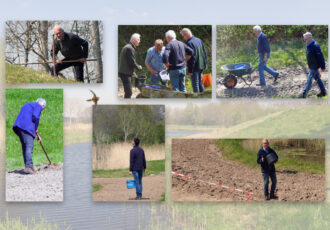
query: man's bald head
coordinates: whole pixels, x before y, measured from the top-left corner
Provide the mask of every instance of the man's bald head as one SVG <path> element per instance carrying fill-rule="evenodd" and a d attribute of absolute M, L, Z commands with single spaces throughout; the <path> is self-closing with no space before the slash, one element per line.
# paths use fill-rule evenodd
<path fill-rule="evenodd" d="M 53 28 L 53 32 L 57 38 L 57 39 L 62 40 L 64 36 L 64 29 L 61 27 L 57 25 Z"/>

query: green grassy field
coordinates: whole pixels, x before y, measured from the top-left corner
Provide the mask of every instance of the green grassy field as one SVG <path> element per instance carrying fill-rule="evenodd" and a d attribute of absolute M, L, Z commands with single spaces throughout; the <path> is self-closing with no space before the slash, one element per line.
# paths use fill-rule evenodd
<path fill-rule="evenodd" d="M 27 67 L 16 65 L 6 63 L 5 68 L 6 79 L 6 83 L 59 83 L 78 83 L 77 81 L 66 79 L 54 77 L 46 73 L 37 71 Z"/>
<path fill-rule="evenodd" d="M 251 152 L 243 148 L 241 139 L 221 139 L 217 141 L 217 147 L 221 149 L 223 156 L 230 160 L 237 161 L 249 166 L 257 168 L 261 166 L 256 162 L 257 156 L 257 152 Z M 281 149 L 276 151 L 278 155 L 280 160 L 276 164 L 276 170 L 283 170 L 303 172 L 307 173 L 316 174 L 325 174 L 325 162 L 313 162 L 301 160 L 292 157 L 288 155 L 286 149 Z"/>
<path fill-rule="evenodd" d="M 131 177 L 133 176 L 129 175 L 129 169 L 116 169 L 114 170 L 93 170 L 93 178 L 114 178 L 127 177 Z M 157 175 L 163 172 L 165 172 L 165 160 L 155 160 L 151 161 L 147 161 L 147 169 L 144 175 L 144 176 L 148 176 L 152 174 L 155 175 Z"/>
<path fill-rule="evenodd" d="M 271 42 L 271 55 L 269 60 L 267 64 L 275 69 L 290 68 L 300 67 L 303 68 L 307 68 L 307 64 L 305 50 L 305 44 L 302 40 L 298 39 L 292 39 L 292 40 L 280 42 Z M 244 45 L 235 47 L 235 49 L 231 49 L 224 47 L 218 47 L 218 51 L 216 70 L 217 68 L 217 74 L 225 74 L 226 71 L 221 70 L 221 66 L 226 64 L 244 62 L 252 62 L 258 55 L 256 45 L 255 43 L 244 43 Z M 317 41 L 321 47 L 323 53 L 326 60 L 328 60 L 328 41 L 326 40 Z M 257 60 L 254 66 L 258 66 L 258 60 Z"/>
<path fill-rule="evenodd" d="M 42 112 L 38 129 L 44 146 L 52 162 L 56 163 L 63 162 L 63 89 L 7 89 L 6 92 L 6 170 L 11 170 L 24 167 L 24 163 L 22 154 L 21 145 L 18 136 L 13 132 L 12 127 L 21 108 L 25 103 L 37 101 L 35 100 L 41 97 L 45 99 L 47 103 L 46 107 Z M 39 143 L 35 139 L 34 143 L 33 160 L 35 166 L 38 166 L 48 162 Z"/>

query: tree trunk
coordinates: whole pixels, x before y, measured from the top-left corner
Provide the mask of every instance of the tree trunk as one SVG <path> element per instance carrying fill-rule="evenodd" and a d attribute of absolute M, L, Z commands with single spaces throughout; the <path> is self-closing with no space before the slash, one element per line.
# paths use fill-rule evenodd
<path fill-rule="evenodd" d="M 40 49 L 39 53 L 40 53 L 42 57 L 39 57 L 39 61 L 42 62 L 49 59 L 48 48 L 48 21 L 39 21 L 38 29 L 38 33 L 39 49 Z M 40 71 L 49 72 L 50 70 L 48 64 L 39 64 L 38 68 Z"/>
<path fill-rule="evenodd" d="M 103 66 L 102 61 L 101 42 L 99 28 L 99 21 L 91 21 L 91 25 L 92 38 L 94 38 L 93 44 L 92 48 L 94 56 L 97 60 L 95 63 L 95 78 L 96 78 L 98 83 L 102 83 L 103 81 Z"/>
<path fill-rule="evenodd" d="M 31 41 L 30 32 L 32 28 L 31 22 L 29 21 L 26 22 L 26 26 L 25 37 L 26 37 L 25 42 L 24 53 L 25 59 L 25 63 L 28 63 L 29 59 L 29 54 L 31 46 Z M 26 64 L 25 67 L 27 66 Z"/>

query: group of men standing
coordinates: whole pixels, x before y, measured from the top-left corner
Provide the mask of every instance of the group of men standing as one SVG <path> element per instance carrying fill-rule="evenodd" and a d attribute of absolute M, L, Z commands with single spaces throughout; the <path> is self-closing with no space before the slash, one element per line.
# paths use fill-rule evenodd
<path fill-rule="evenodd" d="M 326 89 L 321 79 L 321 75 L 319 69 L 325 72 L 325 60 L 323 54 L 319 45 L 315 41 L 311 33 L 307 32 L 303 35 L 303 39 L 306 44 L 306 56 L 309 72 L 304 90 L 300 96 L 300 98 L 306 98 L 307 94 L 310 89 L 312 84 L 312 80 L 315 79 L 320 89 L 320 93 L 316 96 L 321 97 L 327 95 Z M 253 32 L 257 37 L 257 46 L 259 57 L 259 62 L 258 67 L 260 82 L 256 86 L 265 86 L 266 84 L 264 73 L 266 70 L 270 75 L 274 77 L 274 83 L 279 79 L 279 73 L 267 66 L 267 62 L 270 57 L 270 46 L 266 35 L 262 31 L 260 26 L 253 26 Z"/>
<path fill-rule="evenodd" d="M 145 64 L 150 73 L 150 80 L 152 84 L 160 84 L 167 87 L 167 82 L 162 80 L 159 72 L 166 70 L 169 74 L 170 81 L 174 91 L 186 92 L 185 82 L 186 70 L 186 66 L 188 69 L 188 74 L 191 78 L 192 87 L 195 94 L 204 92 L 204 88 L 202 74 L 207 65 L 207 55 L 205 47 L 201 39 L 194 36 L 189 28 L 183 28 L 180 33 L 182 37 L 186 42 L 184 43 L 176 39 L 176 33 L 172 30 L 167 31 L 165 34 L 167 44 L 165 48 L 162 38 L 155 41 L 154 46 L 148 49 L 145 60 Z M 140 43 L 141 34 L 134 33 L 131 37 L 130 42 L 123 47 L 120 54 L 119 75 L 123 83 L 125 94 L 124 98 L 131 98 L 132 94 L 132 78 L 137 76 L 134 70 L 142 70 L 142 66 L 137 63 L 135 55 L 136 50 Z"/>

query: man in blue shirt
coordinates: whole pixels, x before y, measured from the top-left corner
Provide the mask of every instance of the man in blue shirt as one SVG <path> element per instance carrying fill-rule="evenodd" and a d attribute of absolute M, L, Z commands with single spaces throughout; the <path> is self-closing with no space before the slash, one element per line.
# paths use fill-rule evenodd
<path fill-rule="evenodd" d="M 154 46 L 148 49 L 145 61 L 145 64 L 147 68 L 150 72 L 151 73 L 150 77 L 151 81 L 152 84 L 157 85 L 160 81 L 163 86 L 167 87 L 167 82 L 162 80 L 159 73 L 164 70 L 166 70 L 166 68 L 163 62 L 163 56 L 165 49 L 164 45 L 163 44 L 163 40 L 159 39 L 157 39 Z"/>
<path fill-rule="evenodd" d="M 260 80 L 260 84 L 257 84 L 257 86 L 265 86 L 266 84 L 264 73 L 264 69 L 266 71 L 274 77 L 274 82 L 276 82 L 279 76 L 279 73 L 275 71 L 271 68 L 267 66 L 267 62 L 270 57 L 270 48 L 268 40 L 265 34 L 261 32 L 261 27 L 259 26 L 254 26 L 253 28 L 253 32 L 257 37 L 257 45 L 259 56 L 259 63 L 258 68 Z"/>
<path fill-rule="evenodd" d="M 42 110 L 46 107 L 46 101 L 42 98 L 38 98 L 36 102 L 32 102 L 24 104 L 19 113 L 17 117 L 13 126 L 14 131 L 19 138 L 22 146 L 22 149 L 25 166 L 24 170 L 26 174 L 33 174 L 34 172 L 32 157 L 34 144 L 34 139 L 37 135 L 37 139 L 40 143 L 41 138 L 38 134 L 38 127 L 41 114 Z"/>
<path fill-rule="evenodd" d="M 185 83 L 186 67 L 185 69 L 186 63 L 194 53 L 192 49 L 182 42 L 177 40 L 176 39 L 176 33 L 172 30 L 170 30 L 165 33 L 167 44 L 163 57 L 163 61 L 165 65 L 169 70 L 170 80 L 174 91 L 186 92 Z"/>
<path fill-rule="evenodd" d="M 266 160 L 266 155 L 270 154 L 270 153 L 274 154 L 277 158 L 278 160 L 278 156 L 274 150 L 269 147 L 269 143 L 268 139 L 264 139 L 262 145 L 263 143 L 263 147 L 258 151 L 257 162 L 257 163 L 261 165 L 261 169 L 264 180 L 264 190 L 265 200 L 274 199 L 278 199 L 278 198 L 275 194 L 276 185 L 277 181 L 275 168 L 274 164 L 268 164 Z M 270 176 L 272 182 L 270 194 L 270 196 L 268 192 L 269 190 L 269 178 Z"/>
<path fill-rule="evenodd" d="M 193 35 L 190 29 L 186 28 L 185 28 L 181 30 L 181 34 L 187 45 L 194 51 L 194 55 L 191 57 L 187 63 L 188 65 L 188 74 L 191 78 L 192 85 L 194 94 L 195 93 L 200 93 L 204 92 L 204 88 L 202 76 L 203 70 L 205 70 L 207 65 L 207 55 L 206 50 L 202 41 L 198 38 L 194 36 Z"/>
<path fill-rule="evenodd" d="M 142 196 L 142 178 L 143 174 L 146 170 L 146 163 L 144 150 L 140 147 L 139 146 L 140 141 L 138 138 L 134 138 L 132 142 L 133 148 L 130 152 L 130 161 L 129 174 L 133 176 L 135 181 L 136 187 L 136 200 L 141 200 Z"/>
<path fill-rule="evenodd" d="M 307 79 L 306 85 L 304 90 L 301 96 L 299 97 L 303 98 L 307 98 L 307 94 L 311 87 L 313 78 L 315 79 L 319 87 L 321 92 L 316 96 L 319 97 L 324 97 L 326 94 L 326 90 L 324 85 L 320 77 L 319 70 L 320 67 L 322 71 L 326 70 L 324 57 L 320 47 L 315 41 L 312 36 L 311 32 L 306 32 L 303 36 L 303 38 L 306 43 L 306 57 L 309 69 L 309 73 Z"/>

